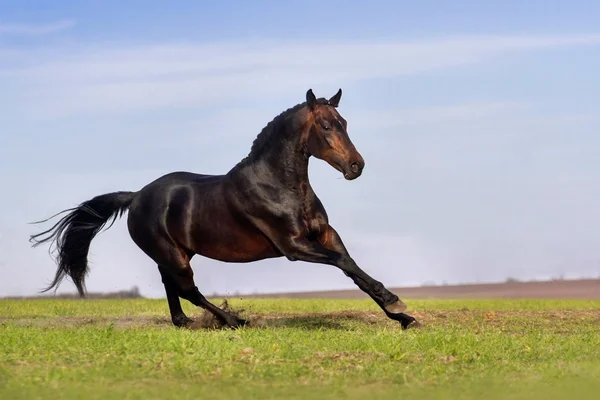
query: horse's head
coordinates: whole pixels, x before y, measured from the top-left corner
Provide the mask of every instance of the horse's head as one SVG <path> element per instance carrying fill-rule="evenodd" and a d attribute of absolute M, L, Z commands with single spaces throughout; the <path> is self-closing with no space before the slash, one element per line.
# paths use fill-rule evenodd
<path fill-rule="evenodd" d="M 309 154 L 325 161 L 342 173 L 347 180 L 357 179 L 361 174 L 365 164 L 364 160 L 351 141 L 347 132 L 347 122 L 336 110 L 342 94 L 341 89 L 332 97 L 328 100 L 316 98 L 310 88 L 306 95 L 308 111 L 308 135 L 306 139 L 306 148 Z"/>

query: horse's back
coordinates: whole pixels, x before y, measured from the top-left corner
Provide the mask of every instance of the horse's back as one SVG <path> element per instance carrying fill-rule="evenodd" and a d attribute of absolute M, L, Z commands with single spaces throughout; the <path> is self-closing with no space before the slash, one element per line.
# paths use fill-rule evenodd
<path fill-rule="evenodd" d="M 206 175 L 180 171 L 166 174 L 145 185 L 135 196 L 129 209 L 128 222 L 129 229 L 132 236 L 147 235 L 151 231 L 165 231 L 174 219 L 181 224 L 190 218 L 190 214 L 194 211 L 194 203 L 212 202 L 208 198 L 214 197 L 220 182 L 224 176 L 218 175 Z"/>
<path fill-rule="evenodd" d="M 224 175 L 217 175 L 201 174 L 184 171 L 176 171 L 164 175 L 147 184 L 142 190 L 149 188 L 154 188 L 159 187 L 163 188 L 175 185 L 208 185 L 220 182 L 224 177 Z"/>
<path fill-rule="evenodd" d="M 174 172 L 165 175 L 148 184 L 138 192 L 129 210 L 128 223 L 131 236 L 136 243 L 150 252 L 160 238 L 165 237 L 184 249 L 214 259 L 231 262 L 246 262 L 281 255 L 256 227 L 251 224 L 244 216 L 244 211 L 235 206 L 235 202 L 231 203 L 231 197 L 236 195 L 235 189 L 228 185 L 226 175 L 205 175 L 186 172 Z"/>

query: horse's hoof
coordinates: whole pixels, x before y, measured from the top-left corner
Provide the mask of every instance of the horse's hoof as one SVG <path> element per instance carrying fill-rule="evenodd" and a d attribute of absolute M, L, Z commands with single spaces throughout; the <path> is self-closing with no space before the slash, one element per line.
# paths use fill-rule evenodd
<path fill-rule="evenodd" d="M 403 330 L 417 328 L 422 328 L 423 326 L 420 322 L 415 319 L 411 320 L 413 321 L 402 321 L 401 324 Z"/>
<path fill-rule="evenodd" d="M 406 304 L 400 300 L 398 300 L 398 301 L 385 307 L 385 311 L 390 314 L 400 314 L 404 312 L 407 308 Z"/>
<path fill-rule="evenodd" d="M 240 318 L 236 318 L 236 321 L 230 326 L 234 329 L 245 326 L 249 325 L 249 321 Z"/>
<path fill-rule="evenodd" d="M 174 318 L 172 319 L 173 325 L 179 328 L 183 328 L 187 327 L 193 323 L 194 321 L 186 316 L 182 316 L 184 317 Z"/>

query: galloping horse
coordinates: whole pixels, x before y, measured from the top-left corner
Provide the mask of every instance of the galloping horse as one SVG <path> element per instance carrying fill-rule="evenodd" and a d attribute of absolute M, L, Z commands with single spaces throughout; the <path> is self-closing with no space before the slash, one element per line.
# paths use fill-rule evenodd
<path fill-rule="evenodd" d="M 196 254 L 225 262 L 244 263 L 284 256 L 289 260 L 333 265 L 338 268 L 377 303 L 388 317 L 399 322 L 403 329 L 421 326 L 416 319 L 404 313 L 406 305 L 395 295 L 361 269 L 350 256 L 339 235 L 329 223 L 326 210 L 309 183 L 308 174 L 309 157 L 314 156 L 327 162 L 348 180 L 354 180 L 362 174 L 365 163 L 347 134 L 347 121 L 336 111 L 342 94 L 341 88 L 331 99 L 316 98 L 311 88 L 306 92 L 306 101 L 283 112 L 268 123 L 256 138 L 248 155 L 224 175 L 204 175 L 187 172 L 173 172 L 160 177 L 136 192 L 122 191 L 100 195 L 49 218 L 68 212 L 53 227 L 30 238 L 34 246 L 50 241 L 56 244 L 58 268 L 52 283 L 43 292 L 58 286 L 65 276 L 70 276 L 81 297 L 85 296 L 85 277 L 88 271 L 87 258 L 91 240 L 112 219 L 110 226 L 129 209 L 127 225 L 131 237 L 138 247 L 156 263 L 162 278 L 173 324 L 179 328 L 193 322 L 182 311 L 180 297 L 208 311 L 229 327 L 235 328 L 248 322 L 210 303 L 195 286 L 190 260 Z"/>

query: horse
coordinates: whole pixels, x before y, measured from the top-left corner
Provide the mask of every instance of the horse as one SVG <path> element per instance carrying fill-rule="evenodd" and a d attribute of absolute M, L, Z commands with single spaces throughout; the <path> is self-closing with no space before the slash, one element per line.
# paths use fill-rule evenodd
<path fill-rule="evenodd" d="M 311 88 L 306 93 L 306 101 L 284 111 L 267 124 L 255 139 L 248 155 L 223 175 L 211 175 L 180 171 L 165 174 L 136 191 L 119 191 L 100 195 L 34 224 L 43 223 L 61 214 L 68 213 L 46 231 L 29 236 L 34 247 L 51 241 L 50 248 L 55 245 L 57 269 L 53 281 L 41 293 L 57 287 L 66 276 L 70 277 L 81 297 L 86 297 L 85 278 L 88 271 L 87 257 L 91 241 L 104 227 L 108 228 L 128 210 L 127 225 L 131 239 L 157 266 L 162 279 L 173 326 L 184 327 L 193 322 L 182 310 L 180 297 L 213 314 L 225 327 L 238 328 L 250 322 L 218 307 L 206 299 L 196 285 L 190 261 L 195 254 L 212 259 L 232 263 L 246 263 L 285 256 L 288 260 L 331 265 L 338 268 L 377 304 L 389 318 L 400 323 L 402 329 L 422 326 L 415 318 L 405 313 L 407 305 L 384 286 L 361 269 L 350 255 L 338 233 L 329 222 L 327 212 L 311 186 L 308 176 L 309 158 L 313 156 L 328 163 L 350 181 L 361 176 L 366 163 L 347 134 L 347 122 L 337 110 L 342 94 L 341 88 L 330 99 L 316 98 Z"/>

